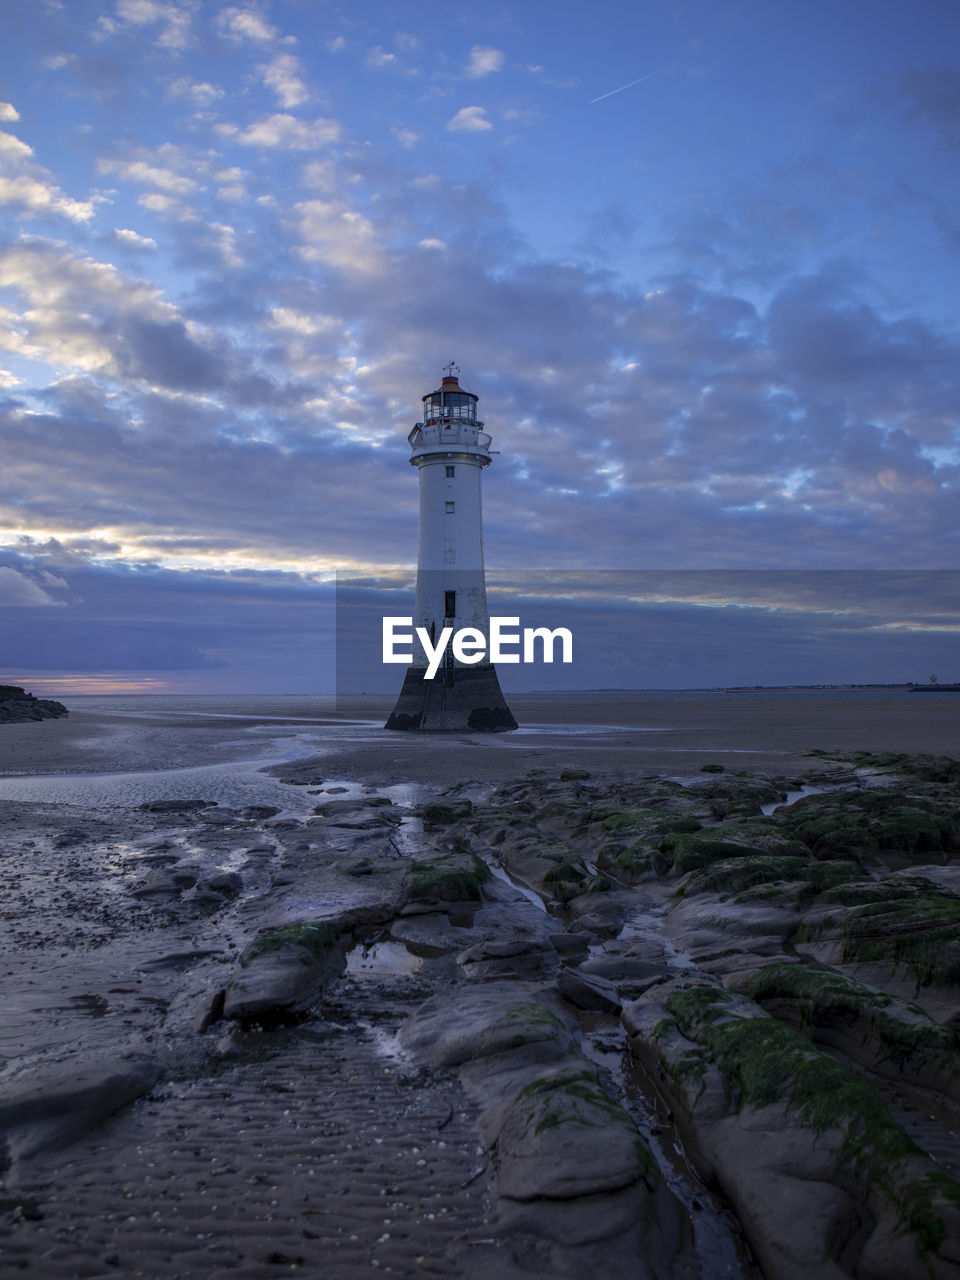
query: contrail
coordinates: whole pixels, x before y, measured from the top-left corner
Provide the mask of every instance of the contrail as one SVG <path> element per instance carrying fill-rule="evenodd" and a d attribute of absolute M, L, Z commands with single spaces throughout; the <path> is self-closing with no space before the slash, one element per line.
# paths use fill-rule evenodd
<path fill-rule="evenodd" d="M 668 69 L 666 65 L 646 75 L 606 93 L 599 96 L 589 101 L 588 105 L 598 102 L 632 87 L 639 84 Z"/>

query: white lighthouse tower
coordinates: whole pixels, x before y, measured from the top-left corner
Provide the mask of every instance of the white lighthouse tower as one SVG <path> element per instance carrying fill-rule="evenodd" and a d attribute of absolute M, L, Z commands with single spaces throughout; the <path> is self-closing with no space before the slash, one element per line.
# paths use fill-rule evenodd
<path fill-rule="evenodd" d="M 459 387 L 459 370 L 451 363 L 444 371 L 441 387 L 423 397 L 423 421 L 416 424 L 408 437 L 412 452 L 410 462 L 419 472 L 419 547 L 414 629 L 423 628 L 435 642 L 445 628 L 474 628 L 489 636 L 482 542 L 481 473 L 491 460 L 489 436 L 476 416 L 477 396 Z M 387 729 L 433 731 L 503 731 L 517 728 L 517 723 L 504 700 L 494 666 L 485 658 L 475 665 L 459 662 L 448 645 L 442 667 L 431 681 L 426 678 L 428 663 L 422 644 L 415 637 L 412 666 L 408 667 L 396 706 L 385 725 Z"/>

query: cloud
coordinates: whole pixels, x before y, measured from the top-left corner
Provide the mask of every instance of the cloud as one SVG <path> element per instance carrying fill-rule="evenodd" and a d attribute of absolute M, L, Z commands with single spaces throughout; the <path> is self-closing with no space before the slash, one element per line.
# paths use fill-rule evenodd
<path fill-rule="evenodd" d="M 0 132 L 0 157 L 5 161 L 11 161 L 15 163 L 26 159 L 33 155 L 33 148 L 14 136 L 5 132 Z"/>
<path fill-rule="evenodd" d="M 194 190 L 197 184 L 193 179 L 177 173 L 169 168 L 156 166 L 143 160 L 124 160 L 102 159 L 98 161 L 99 172 L 116 174 L 123 179 L 139 185 L 152 186 L 168 193 L 183 194 Z"/>
<path fill-rule="evenodd" d="M 135 567 L 102 565 L 80 555 L 65 556 L 55 545 L 0 553 L 14 572 L 41 577 L 43 565 L 67 559 L 72 595 L 67 607 L 55 611 L 11 610 L 0 613 L 0 673 L 56 696 L 80 686 L 96 693 L 96 677 L 137 677 L 147 691 L 256 687 L 265 692 L 317 691 L 324 683 L 332 693 L 333 588 L 295 574 L 171 571 L 145 561 Z"/>
<path fill-rule="evenodd" d="M 483 480 L 488 563 L 732 565 L 955 564 L 960 350 L 951 328 L 865 266 L 860 244 L 840 246 L 859 268 L 830 255 L 842 239 L 831 201 L 800 200 L 799 182 L 833 193 L 826 165 L 758 182 L 739 202 L 706 170 L 690 190 L 691 217 L 675 213 L 668 169 L 656 161 L 682 137 L 647 136 L 652 209 L 669 207 L 670 243 L 653 243 L 649 209 L 591 188 L 584 204 L 559 203 L 555 241 L 513 195 L 521 157 L 504 157 L 480 178 L 426 138 L 438 95 L 453 92 L 442 63 L 423 101 L 363 64 L 375 39 L 405 66 L 411 58 L 388 27 L 357 29 L 325 87 L 324 117 L 283 102 L 333 69 L 325 32 L 292 50 L 268 19 L 282 8 L 238 3 L 221 11 L 192 5 L 198 41 L 174 67 L 155 45 L 167 24 L 155 6 L 127 9 L 111 41 L 99 42 L 62 8 L 54 48 L 77 49 L 77 62 L 51 88 L 50 108 L 71 148 L 47 183 L 46 211 L 65 243 L 36 236 L 0 246 L 5 369 L 0 526 L 110 544 L 100 558 L 175 568 L 320 569 L 415 559 L 417 483 L 404 440 L 444 362 L 457 357 L 500 452 Z M 91 233 L 50 208 L 67 190 L 85 196 L 95 155 L 105 155 L 116 191 L 109 221 Z M 450 131 L 501 133 L 506 108 L 463 107 L 446 95 Z M 124 134 L 85 133 L 68 115 L 76 93 L 96 93 Z M 12 180 L 38 161 L 16 138 L 8 151 Z M 529 58 L 511 44 L 499 70 Z M 305 33 L 303 6 L 282 9 Z M 28 135 L 46 162 L 47 132 Z M 891 224 L 878 206 L 875 245 Z"/>
<path fill-rule="evenodd" d="M 277 29 L 265 21 L 256 11 L 237 7 L 228 7 L 221 11 L 218 18 L 218 23 L 222 32 L 234 40 L 247 40 L 257 43 L 270 43 L 276 40 L 278 36 Z"/>
<path fill-rule="evenodd" d="M 114 238 L 120 243 L 127 247 L 150 250 L 156 250 L 157 242 L 152 238 L 142 236 L 130 229 L 115 229 Z"/>
<path fill-rule="evenodd" d="M 12 104 L 5 102 L 0 102 L 0 121 L 7 122 L 17 122 L 20 118 L 20 114 Z"/>
<path fill-rule="evenodd" d="M 465 73 L 471 77 L 480 77 L 500 70 L 504 62 L 504 54 L 496 48 L 474 45 L 471 50 L 470 59 Z"/>
<path fill-rule="evenodd" d="M 242 145 L 282 150 L 310 150 L 330 145 L 341 137 L 342 129 L 337 120 L 318 118 L 310 122 L 285 114 L 276 114 L 258 121 L 243 131 L 232 125 L 219 125 L 220 132 Z"/>
<path fill-rule="evenodd" d="M 489 130 L 493 127 L 491 122 L 486 117 L 485 109 L 479 106 L 467 106 L 459 110 L 447 123 L 446 128 L 451 131 L 458 132 L 480 132 Z"/>
<path fill-rule="evenodd" d="M 296 107 L 307 100 L 310 94 L 301 76 L 301 69 L 299 61 L 295 56 L 287 53 L 279 53 L 270 62 L 261 68 L 264 84 L 275 93 L 283 107 L 288 108 Z"/>
<path fill-rule="evenodd" d="M 45 214 L 54 214 L 78 223 L 87 222 L 94 216 L 97 200 L 78 201 L 65 195 L 56 183 L 49 171 L 32 161 L 33 149 L 11 134 L 0 132 L 0 203 L 18 207 L 22 216 L 30 217 Z"/>
<path fill-rule="evenodd" d="M 210 107 L 215 102 L 225 96 L 225 91 L 220 87 L 204 81 L 198 82 L 192 80 L 187 76 L 182 76 L 174 79 L 168 84 L 168 92 L 174 97 L 185 98 L 191 101 L 197 106 L 203 108 Z"/>
<path fill-rule="evenodd" d="M 380 250 L 374 226 L 367 218 L 335 201 L 311 200 L 298 203 L 293 207 L 299 218 L 298 227 L 302 245 L 301 252 L 306 258 L 318 260 L 342 269 L 364 273 L 376 270 L 380 263 Z"/>
<path fill-rule="evenodd" d="M 392 65 L 396 62 L 396 56 L 393 52 L 384 51 L 381 47 L 377 46 L 369 50 L 366 60 L 366 64 L 373 68 L 379 68 Z"/>
<path fill-rule="evenodd" d="M 151 25 L 160 21 L 165 27 L 157 41 L 159 47 L 179 50 L 186 47 L 190 41 L 191 14 L 189 8 L 183 8 L 171 3 L 162 3 L 158 0 L 117 0 L 117 16 L 125 23 L 137 26 Z"/>
<path fill-rule="evenodd" d="M 49 595 L 40 585 L 12 567 L 0 566 L 0 604 L 6 607 L 39 607 L 62 606 L 62 602 Z M 50 578 L 49 585 L 64 585 L 61 580 Z"/>
<path fill-rule="evenodd" d="M 419 140 L 420 135 L 414 131 L 402 125 L 395 125 L 391 127 L 391 133 L 400 145 L 406 150 L 411 149 Z"/>
<path fill-rule="evenodd" d="M 23 313 L 12 315 L 12 328 L 0 341 L 15 353 L 46 361 L 56 370 L 102 371 L 118 378 L 132 378 L 184 390 L 218 387 L 223 381 L 223 359 L 202 333 L 189 331 L 174 307 L 162 300 L 159 290 L 143 281 L 128 279 L 112 265 L 74 254 L 64 245 L 37 239 L 0 251 L 0 283 L 19 292 L 27 305 Z"/>
<path fill-rule="evenodd" d="M 144 208 L 159 214 L 169 214 L 183 217 L 186 212 L 186 206 L 174 198 L 157 192 L 153 192 L 138 197 L 138 203 Z"/>

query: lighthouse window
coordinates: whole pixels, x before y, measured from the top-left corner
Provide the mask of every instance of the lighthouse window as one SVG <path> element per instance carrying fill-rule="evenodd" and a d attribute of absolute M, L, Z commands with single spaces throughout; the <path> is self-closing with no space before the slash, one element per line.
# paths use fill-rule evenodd
<path fill-rule="evenodd" d="M 446 501 L 445 506 L 446 513 L 451 513 L 451 514 L 455 512 L 455 501 Z"/>
<path fill-rule="evenodd" d="M 440 419 L 464 419 L 473 422 L 476 418 L 476 400 L 468 394 L 457 392 L 439 392 L 423 398 L 425 421 Z"/>
<path fill-rule="evenodd" d="M 456 591 L 444 591 L 444 613 L 446 618 L 452 618 L 456 616 Z"/>
<path fill-rule="evenodd" d="M 447 465 L 445 468 L 446 478 L 454 478 L 455 474 L 455 467 L 452 465 Z"/>

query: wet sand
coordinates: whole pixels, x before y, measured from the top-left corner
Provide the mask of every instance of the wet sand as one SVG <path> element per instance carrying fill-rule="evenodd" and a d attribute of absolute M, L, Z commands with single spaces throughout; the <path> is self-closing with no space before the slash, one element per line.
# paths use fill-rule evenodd
<path fill-rule="evenodd" d="M 511 701 L 521 733 L 426 735 L 378 732 L 393 706 L 390 699 L 341 700 L 335 711 L 317 700 L 281 699 L 253 711 L 241 701 L 199 714 L 168 712 L 147 715 L 85 710 L 81 701 L 73 705 L 68 719 L 3 726 L 0 735 L 0 775 L 98 772 L 183 768 L 270 755 L 269 733 L 310 735 L 318 729 L 326 768 L 342 777 L 381 784 L 414 781 L 444 785 L 471 776 L 500 781 L 526 773 L 531 768 L 594 767 L 605 772 L 688 774 L 715 760 L 731 768 L 783 771 L 803 769 L 806 752 L 865 750 L 960 755 L 960 699 L 929 700 L 918 696 L 916 700 L 838 701 L 673 701 L 629 702 Z M 323 737 L 323 728 L 352 726 L 373 732 L 361 742 Z"/>

